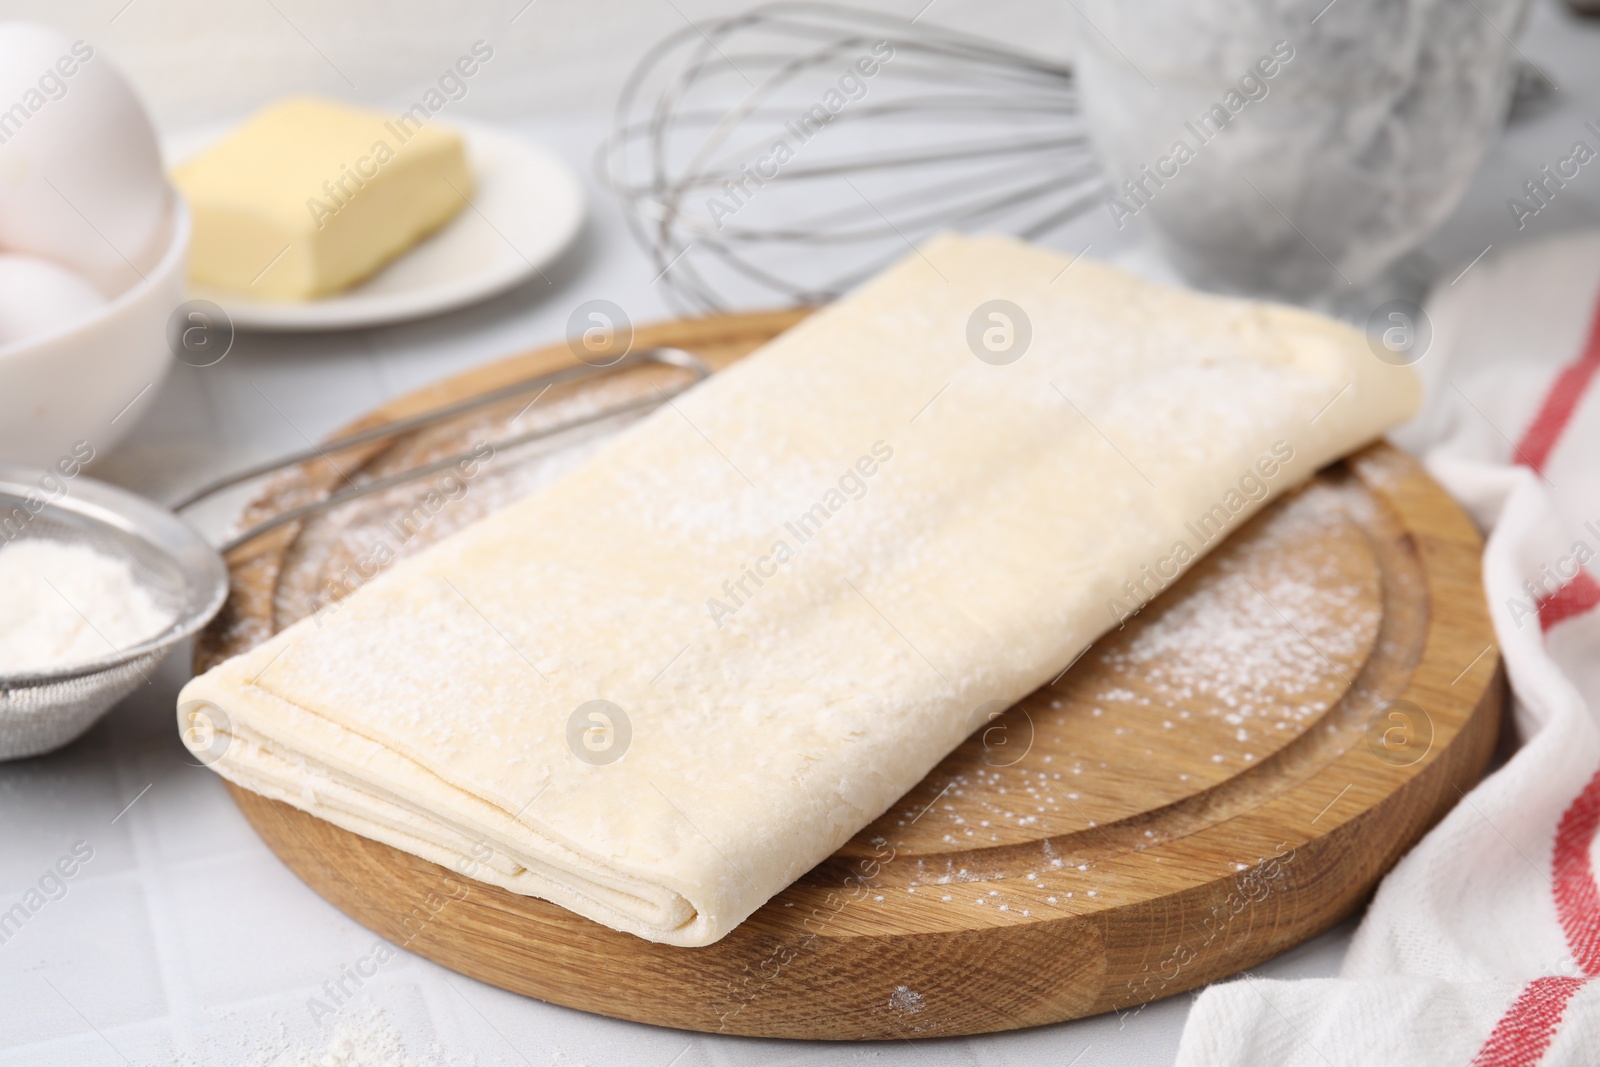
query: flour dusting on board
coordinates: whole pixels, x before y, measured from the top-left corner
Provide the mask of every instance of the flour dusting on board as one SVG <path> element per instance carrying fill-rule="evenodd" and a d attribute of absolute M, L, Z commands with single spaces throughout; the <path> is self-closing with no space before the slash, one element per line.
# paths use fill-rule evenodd
<path fill-rule="evenodd" d="M 1106 658 L 1140 676 L 1145 688 L 1175 704 L 1211 697 L 1236 712 L 1240 722 L 1256 714 L 1300 719 L 1327 711 L 1326 674 L 1366 650 L 1376 633 L 1381 607 L 1370 594 L 1370 572 L 1345 579 L 1337 557 L 1311 557 L 1292 550 L 1295 544 L 1310 542 L 1323 532 L 1337 504 L 1336 491 L 1315 485 L 1249 534 L 1255 551 L 1220 555 L 1215 569 L 1201 575 L 1188 595 L 1162 607 L 1126 648 Z M 1107 701 L 1129 700 L 1133 693 L 1112 688 L 1101 695 Z"/>
<path fill-rule="evenodd" d="M 1098 858 L 1055 855 L 1047 836 L 1034 869 L 1021 874 L 982 864 L 984 847 L 1031 845 L 1041 837 L 1111 824 L 1145 809 L 1177 801 L 1268 757 L 1319 722 L 1347 689 L 1378 638 L 1383 596 L 1357 516 L 1362 497 L 1316 483 L 1279 504 L 1222 546 L 1179 585 L 1156 600 L 1121 633 L 1113 632 L 1083 658 L 1082 666 L 1035 693 L 1006 715 L 1007 740 L 1031 749 L 1026 758 L 1004 755 L 995 766 L 980 760 L 940 782 L 940 795 L 909 796 L 862 834 L 883 834 L 899 849 L 931 852 L 914 860 L 917 876 L 904 892 L 963 906 L 980 906 L 996 918 L 1028 917 L 1035 908 L 1070 910 L 1099 900 Z M 1120 748 L 1128 762 L 1113 768 L 1078 753 Z M 1146 831 L 1124 849 L 1139 852 L 1164 840 L 1156 831 Z M 1116 782 L 1130 777 L 1141 782 L 1140 795 L 1131 798 Z M 1194 769 L 1193 752 L 1204 754 L 1210 776 Z M 1048 752 L 1032 750 L 1035 733 L 1048 741 Z"/>
<path fill-rule="evenodd" d="M 898 985 L 891 994 L 889 1000 L 890 1007 L 897 1012 L 904 1014 L 915 1014 L 923 1011 L 926 1005 L 924 996 L 904 985 Z"/>

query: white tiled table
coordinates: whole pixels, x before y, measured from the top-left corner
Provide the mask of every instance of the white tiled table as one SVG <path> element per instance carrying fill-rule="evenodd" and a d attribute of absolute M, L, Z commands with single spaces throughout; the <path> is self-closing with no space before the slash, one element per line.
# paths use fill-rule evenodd
<path fill-rule="evenodd" d="M 440 1063 L 637 1065 L 648 1067 L 773 1063 L 1160 1065 L 1171 1063 L 1190 998 L 1182 994 L 1123 1019 L 1114 1015 L 1018 1033 L 911 1043 L 837 1046 L 701 1036 L 615 1021 L 527 1000 L 469 980 L 403 952 L 379 968 L 337 1017 L 314 1020 L 307 1000 L 373 950 L 376 938 L 304 887 L 256 838 L 211 773 L 186 762 L 173 725 L 174 693 L 187 676 L 187 648 L 79 743 L 47 757 L 0 766 L 0 911 L 10 907 L 80 840 L 94 850 L 65 890 L 0 945 L 0 1065 L 234 1064 L 254 1062 L 276 1048 L 319 1049 L 347 1022 L 377 1010 L 417 1053 Z M 303 445 L 395 394 L 509 352 L 560 338 L 570 308 L 593 296 L 615 300 L 639 323 L 668 315 L 668 304 L 605 193 L 591 187 L 593 215 L 576 249 L 542 279 L 482 306 L 421 323 L 352 333 L 293 337 L 243 336 L 223 363 L 205 369 L 177 366 L 132 436 L 93 473 L 164 500 L 218 472 Z M 1600 24 L 1575 23 L 1551 5 L 1540 5 L 1522 47 L 1564 90 L 1544 110 L 1513 128 L 1485 165 L 1464 207 L 1425 251 L 1437 264 L 1463 264 L 1484 249 L 1600 222 L 1600 172 L 1585 171 L 1520 235 L 1504 203 L 1540 165 L 1564 155 L 1588 118 L 1600 118 Z M 585 175 L 607 119 L 598 115 L 514 123 L 525 134 L 563 152 Z M 1350 932 L 1347 924 L 1257 970 L 1267 976 L 1324 975 L 1336 970 Z M 1092 240 L 1099 255 L 1129 250 L 1098 212 L 1054 242 L 1074 252 Z"/>

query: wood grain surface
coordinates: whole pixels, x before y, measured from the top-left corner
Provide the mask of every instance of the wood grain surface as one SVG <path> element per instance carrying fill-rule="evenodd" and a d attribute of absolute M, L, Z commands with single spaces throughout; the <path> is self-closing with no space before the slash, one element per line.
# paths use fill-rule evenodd
<path fill-rule="evenodd" d="M 892 1039 L 1019 1028 L 1139 1005 L 1241 971 L 1318 933 L 1359 907 L 1380 877 L 1481 773 L 1495 743 L 1505 686 L 1479 579 L 1480 539 L 1472 524 L 1412 459 L 1376 444 L 1269 507 L 1140 612 L 1015 708 L 975 717 L 973 736 L 880 818 L 714 946 L 690 949 L 653 944 L 482 882 L 340 829 L 286 805 L 234 788 L 234 798 L 266 842 L 312 889 L 381 936 L 457 971 L 523 994 L 606 1015 L 686 1029 L 793 1038 Z M 257 541 L 232 556 L 233 596 L 196 648 L 198 670 L 240 651 L 355 588 L 399 559 L 561 472 L 600 439 L 587 431 L 552 444 L 499 452 L 471 482 L 425 482 L 387 492 Z M 375 476 L 546 420 L 553 426 L 597 399 L 649 388 L 677 371 L 643 369 L 527 402 L 521 397 L 450 425 L 305 466 L 272 482 L 250 511 L 262 515 L 321 493 L 343 477 Z M 634 346 L 674 344 L 723 367 L 803 316 L 799 311 L 672 322 L 639 330 Z M 378 423 L 574 362 L 564 344 L 481 367 L 387 405 L 357 425 Z"/>

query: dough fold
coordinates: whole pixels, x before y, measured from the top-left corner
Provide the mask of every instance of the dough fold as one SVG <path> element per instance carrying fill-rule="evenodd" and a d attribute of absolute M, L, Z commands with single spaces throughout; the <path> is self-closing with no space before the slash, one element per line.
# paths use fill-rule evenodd
<path fill-rule="evenodd" d="M 619 930 L 682 947 L 711 944 L 894 803 L 979 724 L 988 701 L 1013 701 L 1039 686 L 1271 499 L 1410 415 L 1420 398 L 1414 374 L 1376 359 L 1360 332 L 1305 311 L 1153 287 L 1119 271 L 996 237 L 944 236 L 621 434 L 573 473 L 396 565 L 340 603 L 192 680 L 180 694 L 179 724 L 191 737 L 198 713 L 216 730 L 214 770 L 241 785 L 474 878 L 552 902 Z"/>

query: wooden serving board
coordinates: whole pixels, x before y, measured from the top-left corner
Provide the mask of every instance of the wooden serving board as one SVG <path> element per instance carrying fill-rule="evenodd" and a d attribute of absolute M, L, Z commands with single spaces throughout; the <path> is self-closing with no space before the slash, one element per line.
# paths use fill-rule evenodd
<path fill-rule="evenodd" d="M 1378 879 L 1480 775 L 1497 738 L 1504 683 L 1479 578 L 1481 541 L 1470 521 L 1410 458 L 1382 444 L 1322 471 L 1308 487 L 1272 505 L 1051 684 L 987 723 L 878 820 L 717 944 L 695 950 L 656 945 L 349 833 L 285 805 L 235 788 L 234 798 L 266 842 L 311 888 L 378 934 L 457 971 L 523 994 L 606 1015 L 685 1029 L 792 1038 L 883 1039 L 985 1032 L 1053 1022 L 1143 1003 L 1240 971 L 1318 933 L 1360 906 Z M 241 651 L 410 553 L 551 476 L 593 444 L 581 436 L 559 451 L 497 454 L 473 480 L 414 484 L 282 531 L 234 554 L 232 599 L 198 646 L 197 669 Z M 315 495 L 344 476 L 376 475 L 578 410 L 601 390 L 636 391 L 675 371 L 641 369 L 598 387 L 565 389 L 525 409 L 521 398 L 459 423 L 338 459 L 342 475 L 320 460 L 274 482 L 252 510 L 264 514 Z M 639 331 L 634 345 L 676 344 L 722 367 L 800 319 L 802 311 L 673 322 Z M 386 406 L 359 425 L 391 419 L 573 362 L 564 345 L 475 369 Z"/>

